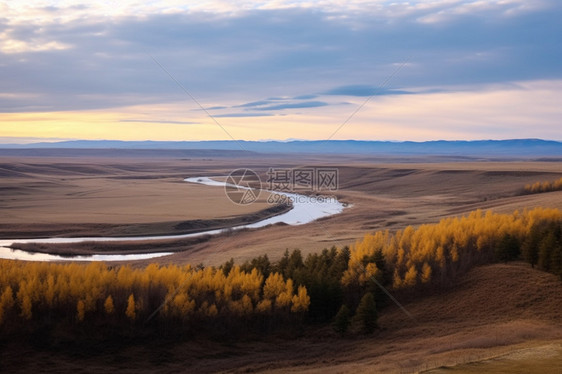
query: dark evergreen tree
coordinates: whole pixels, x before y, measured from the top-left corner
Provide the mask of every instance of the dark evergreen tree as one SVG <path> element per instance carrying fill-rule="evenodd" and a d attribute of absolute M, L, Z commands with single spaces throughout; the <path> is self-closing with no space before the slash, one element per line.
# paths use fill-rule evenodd
<path fill-rule="evenodd" d="M 270 261 L 267 255 L 263 255 L 252 259 L 251 261 L 247 261 L 240 267 L 242 271 L 249 272 L 254 268 L 258 270 L 264 277 L 265 280 L 272 271 L 272 266 Z"/>
<path fill-rule="evenodd" d="M 368 292 L 362 298 L 357 309 L 355 314 L 354 319 L 359 325 L 360 330 L 364 333 L 368 334 L 373 332 L 377 326 L 377 320 L 378 316 L 374 297 L 372 293 Z"/>
<path fill-rule="evenodd" d="M 514 236 L 509 234 L 505 234 L 502 238 L 498 244 L 496 248 L 495 253 L 497 259 L 506 263 L 509 261 L 515 260 L 520 254 L 520 245 L 518 239 Z"/>
<path fill-rule="evenodd" d="M 232 257 L 231 259 L 220 266 L 220 268 L 223 272 L 225 276 L 228 276 L 234 265 L 234 260 Z"/>
<path fill-rule="evenodd" d="M 351 312 L 348 307 L 344 303 L 340 308 L 334 319 L 332 326 L 333 326 L 334 331 L 341 335 L 343 335 L 348 329 L 351 323 Z"/>
<path fill-rule="evenodd" d="M 524 260 L 531 264 L 533 268 L 537 265 L 539 256 L 539 251 L 538 249 L 541 238 L 541 232 L 540 228 L 536 225 L 534 225 L 531 230 L 528 236 L 521 246 L 521 250 Z"/>
<path fill-rule="evenodd" d="M 553 230 L 547 229 L 544 233 L 543 237 L 539 244 L 539 248 L 538 254 L 539 252 L 538 264 L 541 269 L 550 272 L 551 270 L 551 256 L 556 245 L 556 238 Z"/>
<path fill-rule="evenodd" d="M 287 266 L 284 270 L 284 274 L 286 278 L 291 278 L 291 277 L 295 271 L 302 268 L 304 265 L 301 251 L 299 249 L 295 249 L 291 254 L 288 259 Z"/>

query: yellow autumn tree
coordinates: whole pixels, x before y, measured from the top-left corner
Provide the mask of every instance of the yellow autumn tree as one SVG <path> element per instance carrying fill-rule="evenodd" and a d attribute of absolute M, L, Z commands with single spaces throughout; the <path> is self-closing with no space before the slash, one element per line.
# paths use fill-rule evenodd
<path fill-rule="evenodd" d="M 299 288 L 296 295 L 293 280 L 285 278 L 279 273 L 272 274 L 264 281 L 264 277 L 256 268 L 243 272 L 239 266 L 234 266 L 226 276 L 222 270 L 211 267 L 196 270 L 190 266 L 162 266 L 153 264 L 143 268 L 133 268 L 129 266 L 109 266 L 103 263 L 82 264 L 78 263 L 64 264 L 0 260 L 0 321 L 4 324 L 11 322 L 22 322 L 48 315 L 55 319 L 60 315 L 72 315 L 75 323 L 97 322 L 103 317 L 113 315 L 107 321 L 117 326 L 125 321 L 137 321 L 143 313 L 144 306 L 155 310 L 162 304 L 161 313 L 155 314 L 154 318 L 181 318 L 184 322 L 197 321 L 194 317 L 217 318 L 230 318 L 234 316 L 249 316 L 268 313 L 275 309 L 276 313 L 287 313 L 300 312 L 308 308 L 309 302 L 305 288 Z M 120 307 L 123 312 L 115 313 Z"/>
<path fill-rule="evenodd" d="M 266 280 L 265 284 L 263 288 L 263 292 L 264 298 L 270 299 L 274 299 L 285 290 L 286 284 L 284 280 L 282 275 L 278 273 L 272 273 Z"/>
<path fill-rule="evenodd" d="M 19 288 L 16 296 L 20 309 L 20 316 L 26 320 L 30 320 L 32 317 L 32 301 L 28 287 L 28 283 L 24 280 L 19 281 Z"/>
<path fill-rule="evenodd" d="M 126 309 L 125 314 L 132 322 L 136 319 L 136 309 L 135 298 L 133 294 L 130 294 L 127 300 L 127 305 Z"/>
<path fill-rule="evenodd" d="M 172 303 L 172 308 L 173 312 L 172 313 L 179 317 L 186 318 L 190 316 L 195 309 L 195 301 L 190 299 L 186 293 L 179 293 L 173 298 Z"/>
<path fill-rule="evenodd" d="M 402 287 L 403 284 L 402 279 L 399 272 L 398 273 L 398 269 L 396 269 L 394 270 L 392 286 L 394 289 L 398 289 Z"/>
<path fill-rule="evenodd" d="M 542 182 L 536 182 L 532 184 L 527 184 L 525 187 L 525 192 L 530 193 L 540 193 L 554 191 L 562 190 L 562 178 L 551 182 L 546 181 Z"/>
<path fill-rule="evenodd" d="M 104 302 L 104 309 L 107 315 L 108 314 L 113 314 L 115 309 L 113 299 L 111 295 L 108 295 Z"/>
<path fill-rule="evenodd" d="M 76 317 L 79 322 L 83 322 L 85 317 L 85 304 L 83 300 L 79 300 L 77 303 L 77 312 Z"/>
<path fill-rule="evenodd" d="M 402 287 L 413 287 L 416 285 L 417 281 L 418 272 L 415 266 L 415 265 L 412 264 L 408 269 L 404 277 L 404 279 L 402 283 Z"/>
<path fill-rule="evenodd" d="M 385 256 L 388 261 L 394 261 L 396 256 L 395 253 L 390 253 L 390 242 L 392 238 L 390 233 L 387 229 L 386 231 L 379 231 L 373 234 L 367 234 L 362 240 L 357 242 L 351 247 L 348 267 L 344 272 L 342 279 L 342 283 L 347 286 L 357 283 L 364 285 L 372 276 L 376 276 L 378 272 L 375 265 L 371 263 L 364 265 L 364 259 L 372 257 L 378 251 L 386 250 Z"/>
<path fill-rule="evenodd" d="M 432 269 L 431 268 L 427 262 L 424 262 L 423 267 L 422 265 L 421 282 L 425 284 L 430 282 L 431 280 Z"/>
<path fill-rule="evenodd" d="M 256 311 L 260 313 L 268 313 L 272 311 L 272 303 L 270 299 L 263 299 L 258 303 L 256 307 Z"/>
<path fill-rule="evenodd" d="M 296 313 L 303 312 L 307 311 L 309 307 L 310 303 L 310 298 L 308 295 L 306 288 L 303 286 L 299 286 L 298 289 L 297 294 L 293 296 L 292 300 L 292 304 L 291 311 Z"/>
<path fill-rule="evenodd" d="M 276 298 L 276 302 L 275 303 L 276 307 L 281 308 L 290 307 L 291 305 L 292 300 L 293 296 L 293 282 L 290 278 L 285 284 L 284 290 L 280 292 L 279 293 Z"/>
<path fill-rule="evenodd" d="M 47 304 L 49 307 L 53 307 L 54 303 L 55 295 L 56 291 L 55 286 L 55 282 L 54 275 L 52 274 L 48 274 L 47 278 L 45 294 L 45 300 Z"/>
<path fill-rule="evenodd" d="M 14 304 L 13 293 L 12 289 L 10 286 L 6 286 L 6 287 L 2 293 L 0 299 L 0 326 L 1 326 L 4 320 L 4 316 L 10 312 Z"/>
<path fill-rule="evenodd" d="M 365 281 L 376 271 L 373 254 L 379 251 L 383 254 L 389 271 L 393 271 L 392 284 L 395 289 L 413 287 L 420 283 L 427 283 L 434 279 L 445 281 L 460 274 L 475 264 L 491 262 L 495 255 L 495 249 L 504 237 L 508 234 L 520 243 L 538 222 L 553 222 L 562 220 L 562 213 L 555 209 L 536 208 L 532 210 L 516 211 L 511 214 L 501 214 L 490 211 L 484 212 L 478 209 L 463 217 L 446 218 L 435 224 L 422 225 L 417 228 L 408 227 L 393 234 L 382 232 L 366 235 L 364 239 L 352 246 L 348 269 L 344 272 L 341 281 L 344 285 L 365 285 Z"/>
<path fill-rule="evenodd" d="M 29 295 L 25 295 L 22 297 L 21 306 L 21 315 L 24 319 L 28 320 L 31 320 L 32 316 L 32 303 L 31 299 Z"/>

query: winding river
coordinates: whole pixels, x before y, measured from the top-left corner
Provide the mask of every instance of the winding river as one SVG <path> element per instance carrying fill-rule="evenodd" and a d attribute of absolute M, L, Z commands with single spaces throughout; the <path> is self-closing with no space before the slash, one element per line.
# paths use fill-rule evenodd
<path fill-rule="evenodd" d="M 14 239 L 0 240 L 0 258 L 30 261 L 116 261 L 149 259 L 173 254 L 173 252 L 161 252 L 140 254 L 106 255 L 98 254 L 82 256 L 63 256 L 51 254 L 29 252 L 8 248 L 15 243 L 54 243 L 107 242 L 128 241 L 132 242 L 137 241 L 177 239 L 189 238 L 204 235 L 215 235 L 221 233 L 225 229 L 216 229 L 186 234 L 170 235 L 123 237 L 80 237 L 66 238 L 62 237 L 25 239 Z M 237 230 L 247 228 L 258 228 L 277 223 L 284 223 L 290 225 L 299 225 L 308 223 L 323 217 L 341 213 L 345 206 L 333 197 L 323 198 L 283 192 L 274 192 L 291 200 L 293 207 L 287 212 L 247 225 L 233 226 L 230 230 Z M 185 178 L 184 182 L 201 184 L 214 187 L 223 187 L 228 186 L 240 188 L 245 188 L 218 181 L 208 177 Z"/>

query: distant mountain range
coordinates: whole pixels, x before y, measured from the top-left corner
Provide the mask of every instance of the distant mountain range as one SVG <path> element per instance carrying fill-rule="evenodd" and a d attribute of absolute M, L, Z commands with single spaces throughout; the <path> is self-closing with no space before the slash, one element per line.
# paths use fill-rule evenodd
<path fill-rule="evenodd" d="M 394 155 L 406 156 L 411 155 L 477 156 L 483 156 L 562 157 L 562 142 L 537 139 L 515 139 L 509 140 L 448 141 L 404 142 L 378 141 L 337 140 L 320 141 L 211 141 L 183 141 L 179 142 L 165 141 L 140 141 L 84 140 L 22 144 L 0 144 L 0 154 L 9 155 L 27 154 L 32 149 L 57 149 L 61 150 L 68 149 L 93 150 L 109 149 L 116 150 L 136 150 L 142 153 L 153 153 L 158 150 L 175 151 L 179 154 L 186 151 L 202 156 L 212 155 L 214 150 L 233 155 L 238 154 L 258 153 L 279 154 L 287 153 L 328 154 Z"/>

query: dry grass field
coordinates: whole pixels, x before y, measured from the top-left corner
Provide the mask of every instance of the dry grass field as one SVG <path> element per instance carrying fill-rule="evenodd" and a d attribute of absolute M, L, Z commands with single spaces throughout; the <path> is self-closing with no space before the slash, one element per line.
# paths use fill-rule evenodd
<path fill-rule="evenodd" d="M 269 157 L 259 158 L 170 159 L 124 158 L 0 158 L 0 179 L 1 238 L 60 236 L 113 236 L 174 234 L 214 228 L 221 228 L 257 219 L 257 213 L 271 207 L 262 193 L 258 202 L 248 205 L 237 205 L 228 200 L 222 188 L 190 184 L 182 181 L 185 177 L 226 175 L 236 168 L 249 168 L 258 172 L 265 183 L 268 168 L 335 167 L 339 172 L 339 189 L 333 193 L 342 201 L 352 205 L 341 214 L 300 226 L 277 226 L 216 237 L 208 240 L 184 243 L 161 243 L 157 246 L 160 251 L 171 249 L 178 253 L 156 260 L 162 263 L 201 263 L 215 265 L 233 258 L 238 262 L 267 253 L 270 258 L 277 259 L 288 249 L 300 248 L 305 254 L 328 247 L 352 244 L 366 233 L 382 229 L 395 229 L 437 221 L 444 217 L 461 215 L 476 209 L 493 209 L 499 212 L 541 206 L 562 208 L 562 191 L 532 195 L 519 195 L 525 184 L 545 180 L 553 180 L 562 177 L 562 162 L 498 162 L 491 161 L 437 162 L 433 159 L 406 159 L 396 162 L 392 160 L 345 157 Z M 134 245 L 126 245 L 121 251 L 135 251 Z M 80 253 L 87 253 L 89 248 L 81 246 Z M 113 245 L 111 252 L 120 252 Z"/>
<path fill-rule="evenodd" d="M 2 159 L 0 161 L 1 189 L 0 206 L 2 217 L 0 224 L 0 235 L 5 238 L 39 237 L 68 235 L 73 236 L 114 236 L 171 234 L 189 231 L 191 225 L 195 229 L 221 227 L 217 220 L 248 216 L 271 207 L 266 201 L 268 195 L 262 194 L 259 200 L 250 205 L 237 205 L 230 202 L 221 188 L 209 188 L 205 186 L 183 182 L 184 177 L 214 174 L 213 169 L 205 167 L 205 160 L 194 165 L 188 160 L 175 160 L 164 162 L 157 160 L 59 159 Z M 218 169 L 215 175 L 224 175 L 225 169 Z"/>
<path fill-rule="evenodd" d="M 227 238 L 217 238 L 191 247 L 183 252 L 160 260 L 164 262 L 219 264 L 232 258 L 239 262 L 264 253 L 277 260 L 287 249 L 299 248 L 305 253 L 314 252 L 333 245 L 340 246 L 352 244 L 366 233 L 383 229 L 395 230 L 406 226 L 435 222 L 445 217 L 462 215 L 476 209 L 492 209 L 499 212 L 511 212 L 517 209 L 532 208 L 541 206 L 562 208 L 562 192 L 521 196 L 520 192 L 524 185 L 532 181 L 557 179 L 562 175 L 562 163 L 482 162 L 444 163 L 419 163 L 381 164 L 376 162 L 355 164 L 352 160 L 340 161 L 336 159 L 331 161 L 301 160 L 292 167 L 312 167 L 320 165 L 339 168 L 340 189 L 334 193 L 340 200 L 352 205 L 341 214 L 314 222 L 307 225 L 290 227 L 278 226 L 251 232 L 236 233 Z M 266 169 L 257 167 L 264 174 Z"/>

